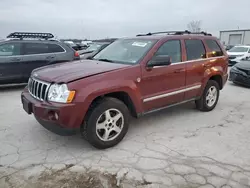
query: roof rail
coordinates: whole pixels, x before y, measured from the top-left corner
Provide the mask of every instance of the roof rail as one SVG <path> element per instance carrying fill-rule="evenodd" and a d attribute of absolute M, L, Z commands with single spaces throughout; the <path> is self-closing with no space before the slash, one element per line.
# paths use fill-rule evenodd
<path fill-rule="evenodd" d="M 170 31 L 154 32 L 152 33 L 150 32 L 146 34 L 139 34 L 135 36 L 150 36 L 158 34 L 162 34 L 173 35 L 177 35 L 192 34 L 200 34 L 210 36 L 212 36 L 212 34 L 208 33 L 201 31 L 203 32 L 191 32 L 187 30 L 183 31 Z"/>
<path fill-rule="evenodd" d="M 23 32 L 15 32 L 10 34 L 6 37 L 9 38 L 17 38 L 21 40 L 24 38 L 30 38 L 43 39 L 47 40 L 48 39 L 54 38 L 54 35 L 50 33 L 39 33 Z"/>

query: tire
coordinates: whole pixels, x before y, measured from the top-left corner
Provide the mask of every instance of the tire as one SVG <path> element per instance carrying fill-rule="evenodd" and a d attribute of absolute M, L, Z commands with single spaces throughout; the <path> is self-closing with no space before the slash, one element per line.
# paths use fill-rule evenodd
<path fill-rule="evenodd" d="M 207 83 L 207 84 L 200 99 L 199 99 L 195 101 L 196 105 L 196 108 L 200 110 L 200 111 L 207 112 L 212 111 L 215 107 L 217 105 L 220 93 L 220 89 L 219 85 L 216 81 L 212 80 L 209 80 Z M 207 99 L 208 92 L 211 90 L 209 89 L 211 89 L 216 92 L 216 98 L 215 98 L 212 103 L 212 97 L 210 103 Z"/>
<path fill-rule="evenodd" d="M 121 101 L 115 98 L 103 98 L 95 103 L 89 110 L 85 119 L 84 124 L 82 131 L 83 131 L 82 135 L 84 135 L 85 139 L 93 146 L 98 149 L 104 149 L 112 147 L 118 144 L 124 137 L 128 131 L 130 118 L 130 113 L 126 105 Z"/>

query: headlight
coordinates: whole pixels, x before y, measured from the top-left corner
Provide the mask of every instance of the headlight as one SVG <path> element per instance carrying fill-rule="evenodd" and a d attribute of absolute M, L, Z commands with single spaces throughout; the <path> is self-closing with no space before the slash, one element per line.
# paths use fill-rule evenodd
<path fill-rule="evenodd" d="M 67 85 L 65 84 L 60 84 L 62 85 L 56 84 L 54 84 L 50 86 L 48 94 L 48 100 L 52 102 L 65 103 L 71 103 L 75 95 L 75 91 L 69 91 Z"/>

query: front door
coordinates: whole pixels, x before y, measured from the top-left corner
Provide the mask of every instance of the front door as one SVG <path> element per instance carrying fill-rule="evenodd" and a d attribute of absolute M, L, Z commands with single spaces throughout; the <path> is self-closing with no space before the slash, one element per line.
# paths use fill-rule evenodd
<path fill-rule="evenodd" d="M 184 99 L 185 77 L 185 64 L 182 63 L 182 46 L 180 40 L 168 40 L 161 45 L 153 56 L 162 55 L 166 55 L 170 56 L 171 60 L 171 65 L 165 66 L 154 67 L 151 69 L 147 69 L 146 67 L 142 67 L 142 78 L 140 86 L 142 97 L 143 95 L 143 102 L 144 112 L 149 111 L 170 105 L 176 103 L 180 102 Z"/>
<path fill-rule="evenodd" d="M 41 43 L 32 42 L 28 43 L 25 43 L 24 46 L 24 60 L 26 69 L 25 71 L 24 78 L 27 79 L 29 78 L 32 71 L 37 68 L 48 65 L 53 61 L 54 61 L 56 57 L 54 53 L 50 53 L 48 44 L 44 43 Z"/>
<path fill-rule="evenodd" d="M 21 55 L 21 44 L 17 42 L 9 42 L 0 45 L 0 84 L 4 84 L 19 83 L 23 81 L 22 78 L 23 69 L 22 62 L 23 62 L 23 58 Z"/>

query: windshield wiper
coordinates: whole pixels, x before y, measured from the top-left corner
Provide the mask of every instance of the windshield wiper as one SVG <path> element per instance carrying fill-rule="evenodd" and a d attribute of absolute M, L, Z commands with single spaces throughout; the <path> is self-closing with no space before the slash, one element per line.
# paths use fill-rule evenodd
<path fill-rule="evenodd" d="M 89 57 L 88 57 L 85 59 L 92 60 L 93 60 L 93 57 L 91 56 Z"/>
<path fill-rule="evenodd" d="M 108 62 L 113 62 L 113 61 L 108 59 L 102 58 L 104 59 L 100 58 L 102 59 L 97 59 L 95 60 Z"/>

